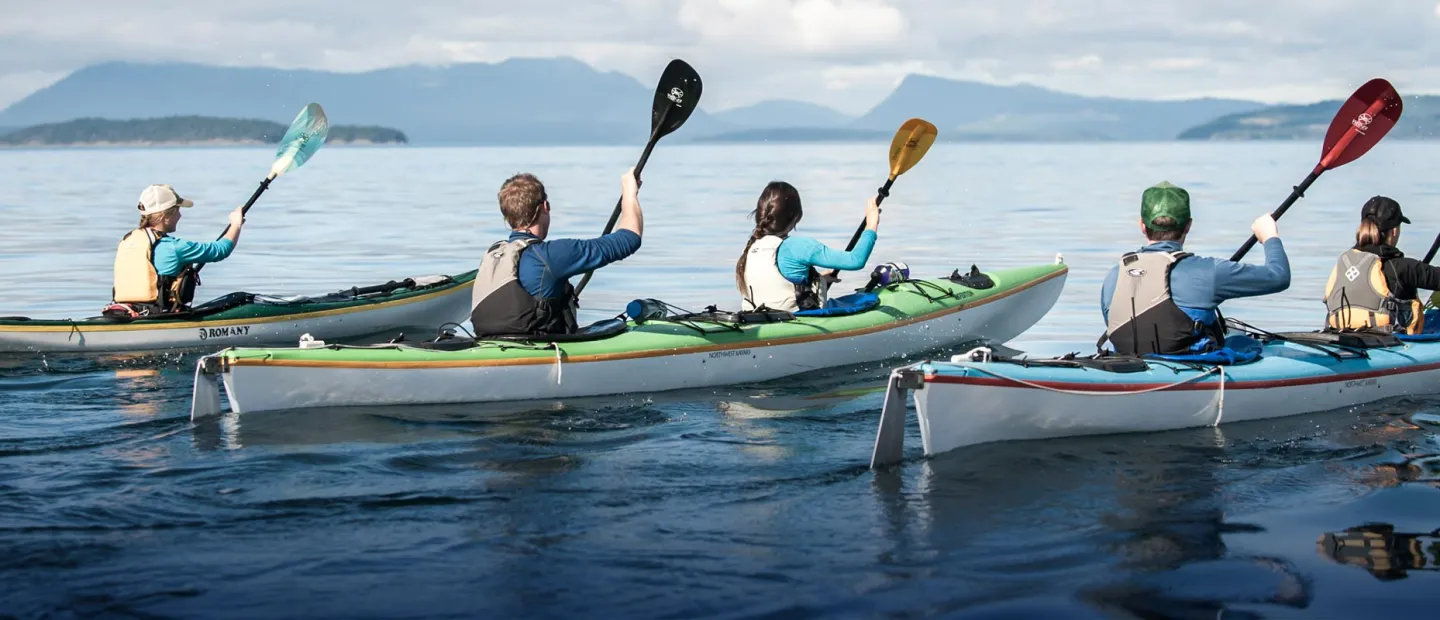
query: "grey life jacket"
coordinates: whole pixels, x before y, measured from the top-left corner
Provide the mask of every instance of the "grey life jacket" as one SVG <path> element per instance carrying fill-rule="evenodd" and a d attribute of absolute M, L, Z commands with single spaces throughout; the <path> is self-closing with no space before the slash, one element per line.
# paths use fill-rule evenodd
<path fill-rule="evenodd" d="M 1192 347 L 1208 336 L 1216 349 L 1224 344 L 1224 328 L 1220 321 L 1210 325 L 1192 319 L 1171 299 L 1170 274 L 1176 264 L 1193 255 L 1182 252 L 1136 252 L 1125 254 L 1121 259 L 1115 288 L 1111 296 L 1107 321 L 1107 331 L 1098 344 L 1102 346 L 1108 339 L 1117 354 L 1138 356 L 1149 354 L 1171 355 L 1192 353 Z"/>
<path fill-rule="evenodd" d="M 796 284 L 785 278 L 780 272 L 777 261 L 778 248 L 785 238 L 768 234 L 755 241 L 750 247 L 744 272 L 744 280 L 748 290 L 742 302 L 743 310 L 750 311 L 762 306 L 770 309 L 790 312 L 823 307 L 828 293 L 828 281 L 820 277 L 814 267 L 810 268 L 806 284 Z"/>
<path fill-rule="evenodd" d="M 1418 300 L 1401 301 L 1394 296 L 1384 275 L 1382 258 L 1377 254 L 1351 249 L 1339 256 L 1327 283 L 1325 301 L 1327 313 L 1326 328 L 1332 331 L 1362 330 L 1409 333 L 1414 334 L 1423 330 L 1424 318 L 1423 308 Z"/>
<path fill-rule="evenodd" d="M 562 296 L 554 299 L 540 298 L 529 293 L 518 280 L 518 265 L 522 253 L 531 246 L 541 242 L 537 239 L 530 238 L 511 241 L 500 241 L 490 247 L 482 259 L 474 282 L 471 319 L 477 337 L 492 335 L 518 335 L 544 333 L 572 333 L 579 330 L 576 321 L 576 305 L 573 287 L 567 282 Z"/>

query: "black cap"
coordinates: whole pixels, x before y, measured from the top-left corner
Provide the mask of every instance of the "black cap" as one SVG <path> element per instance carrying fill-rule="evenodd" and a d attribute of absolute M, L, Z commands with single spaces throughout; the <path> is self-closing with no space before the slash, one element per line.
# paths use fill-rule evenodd
<path fill-rule="evenodd" d="M 1377 195 L 1368 200 L 1362 208 L 1361 217 L 1375 222 L 1381 231 L 1386 231 L 1394 229 L 1401 223 L 1412 223 L 1409 219 L 1404 216 L 1399 203 L 1390 198 Z"/>

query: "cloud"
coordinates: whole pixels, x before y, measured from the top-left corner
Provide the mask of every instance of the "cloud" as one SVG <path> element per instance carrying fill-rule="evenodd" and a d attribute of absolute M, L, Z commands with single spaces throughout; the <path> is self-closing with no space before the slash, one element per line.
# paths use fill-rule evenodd
<path fill-rule="evenodd" d="M 913 72 L 1007 84 L 1026 82 L 1084 94 L 1160 98 L 1233 94 L 1275 101 L 1342 96 L 1371 76 L 1386 75 L 1406 93 L 1440 91 L 1440 18 L 1436 0 L 1206 0 L 1086 0 L 903 0 L 444 0 L 392 3 L 359 3 L 346 0 L 247 0 L 243 2 L 143 0 L 101 3 L 84 0 L 48 0 L 44 2 L 6 2 L 0 25 L 0 107 L 82 66 L 108 61 L 159 61 L 359 71 L 399 65 L 497 61 L 514 56 L 574 56 L 602 70 L 618 70 L 650 83 L 670 58 L 683 57 L 700 70 L 707 83 L 705 107 L 730 107 L 767 99 L 793 97 L 861 113 L 882 99 L 904 74 Z"/>
<path fill-rule="evenodd" d="M 905 16 L 896 8 L 878 0 L 685 0 L 678 11 L 679 25 L 709 46 L 732 49 L 737 52 L 790 52 L 807 56 L 850 55 L 867 50 L 884 49 L 898 44 L 905 31 Z"/>
<path fill-rule="evenodd" d="M 1058 59 L 1051 62 L 1049 66 L 1058 71 L 1093 71 L 1102 68 L 1104 64 L 1103 60 L 1100 56 L 1093 54 L 1088 54 L 1080 57 Z"/>

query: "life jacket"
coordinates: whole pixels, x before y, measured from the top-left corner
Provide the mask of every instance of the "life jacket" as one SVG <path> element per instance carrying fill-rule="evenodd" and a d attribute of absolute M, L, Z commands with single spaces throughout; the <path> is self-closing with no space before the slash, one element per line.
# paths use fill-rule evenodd
<path fill-rule="evenodd" d="M 562 297 L 554 299 L 539 298 L 529 293 L 521 284 L 518 278 L 519 260 L 523 252 L 531 246 L 540 243 L 539 239 L 528 238 L 511 241 L 500 241 L 490 247 L 482 259 L 474 282 L 471 319 L 477 338 L 489 335 L 519 335 L 543 333 L 574 333 L 578 330 L 574 289 L 567 281 Z"/>
<path fill-rule="evenodd" d="M 773 235 L 768 235 L 756 240 L 749 248 L 744 273 L 744 280 L 748 290 L 742 302 L 743 310 L 750 311 L 763 306 L 770 309 L 790 312 L 820 308 L 824 306 L 828 293 L 828 282 L 812 267 L 808 270 L 807 283 L 797 284 L 785 278 L 780 272 L 777 261 L 778 248 L 785 238 Z"/>
<path fill-rule="evenodd" d="M 1366 330 L 1412 334 L 1422 333 L 1424 326 L 1424 313 L 1420 300 L 1400 300 L 1393 295 L 1384 274 L 1384 262 L 1379 255 L 1351 248 L 1339 257 L 1326 285 L 1325 303 L 1327 312 L 1326 328 L 1333 331 Z"/>
<path fill-rule="evenodd" d="M 1108 339 L 1118 354 L 1127 355 L 1202 353 L 1206 351 L 1192 349 L 1207 336 L 1211 345 L 1204 350 L 1211 350 L 1221 347 L 1225 339 L 1223 323 L 1218 320 L 1212 325 L 1191 318 L 1171 298 L 1170 275 L 1175 265 L 1193 255 L 1182 252 L 1137 252 L 1125 254 L 1120 261 L 1118 278 L 1110 300 L 1107 322 L 1107 331 L 1097 344 L 1102 347 Z"/>
<path fill-rule="evenodd" d="M 137 305 L 148 313 L 181 311 L 192 302 L 198 275 L 189 266 L 176 276 L 163 276 L 158 274 L 153 262 L 154 248 L 167 234 L 148 228 L 140 228 L 132 231 L 123 237 L 118 247 L 113 269 L 114 276 L 112 293 L 113 303 Z"/>

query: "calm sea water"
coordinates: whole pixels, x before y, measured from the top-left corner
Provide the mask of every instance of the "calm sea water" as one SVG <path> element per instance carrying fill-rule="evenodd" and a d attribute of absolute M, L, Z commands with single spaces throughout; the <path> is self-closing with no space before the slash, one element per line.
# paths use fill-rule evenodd
<path fill-rule="evenodd" d="M 0 617 L 632 617 L 1317 618 L 1433 615 L 1440 528 L 1440 444 L 1407 417 L 1440 411 L 1440 400 L 1408 399 L 1347 411 L 1192 431 L 978 446 L 876 474 L 867 468 L 886 363 L 734 388 L 572 401 L 542 408 L 499 405 L 282 412 L 188 422 L 191 358 L 131 362 L 0 360 Z M 902 259 L 919 275 L 1050 262 L 1061 252 L 1073 271 L 1057 308 L 1012 346 L 1044 353 L 1089 349 L 1099 328 L 1098 281 L 1119 253 L 1141 245 L 1136 222 L 1140 190 L 1164 178 L 1191 189 L 1196 220 L 1190 251 L 1227 255 L 1245 239 L 1251 218 L 1274 207 L 1316 162 L 1318 144 L 941 145 L 897 183 L 886 205 L 874 262 Z M 204 297 L 231 291 L 315 293 L 405 276 L 468 271 L 486 245 L 504 235 L 493 194 L 506 175 L 529 170 L 548 182 L 558 236 L 594 235 L 615 203 L 620 175 L 639 153 L 633 148 L 332 148 L 277 183 L 253 210 L 236 256 L 205 271 Z M 0 315 L 85 316 L 108 300 L 114 244 L 135 222 L 134 197 L 148 183 L 167 182 L 198 203 L 181 221 L 181 236 L 211 238 L 268 168 L 270 153 L 255 149 L 0 151 Z M 641 254 L 597 274 L 583 302 L 590 319 L 616 314 L 631 298 L 655 296 L 686 307 L 736 303 L 730 273 L 750 226 L 745 216 L 764 182 L 782 178 L 800 187 L 807 211 L 800 232 L 843 245 L 886 172 L 884 144 L 659 147 L 644 175 L 645 244 Z M 1315 326 L 1327 270 L 1352 234 L 1359 204 L 1377 192 L 1398 198 L 1414 221 L 1401 248 L 1422 255 L 1440 226 L 1429 214 L 1440 188 L 1430 169 L 1440 145 L 1392 142 L 1322 179 L 1279 225 L 1296 273 L 1290 292 L 1226 306 L 1229 314 L 1272 329 Z M 1368 523 L 1390 524 L 1396 553 L 1360 553 L 1338 562 L 1317 540 Z"/>

